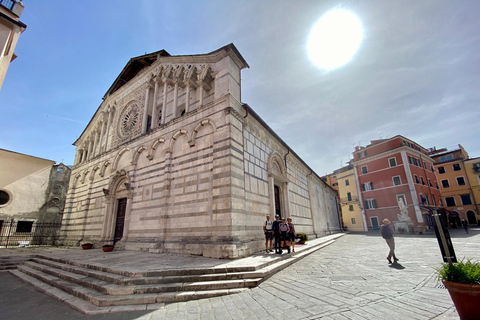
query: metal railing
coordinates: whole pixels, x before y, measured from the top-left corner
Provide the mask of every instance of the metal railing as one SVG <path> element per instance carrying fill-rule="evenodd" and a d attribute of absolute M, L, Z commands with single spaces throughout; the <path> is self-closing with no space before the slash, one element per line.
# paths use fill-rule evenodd
<path fill-rule="evenodd" d="M 0 5 L 1 5 L 5 7 L 11 11 L 12 11 L 14 6 L 16 2 L 17 1 L 11 0 L 0 0 Z"/>
<path fill-rule="evenodd" d="M 0 248 L 24 247 L 29 246 L 46 246 L 53 245 L 58 238 L 61 225 L 60 223 L 40 223 L 32 222 L 32 223 L 21 221 L 12 221 L 3 222 L 0 228 Z"/>
<path fill-rule="evenodd" d="M 359 200 L 359 198 L 357 197 L 351 197 L 349 200 L 348 197 L 343 197 L 341 198 L 340 199 L 340 203 L 342 204 L 350 202 L 358 202 Z"/>

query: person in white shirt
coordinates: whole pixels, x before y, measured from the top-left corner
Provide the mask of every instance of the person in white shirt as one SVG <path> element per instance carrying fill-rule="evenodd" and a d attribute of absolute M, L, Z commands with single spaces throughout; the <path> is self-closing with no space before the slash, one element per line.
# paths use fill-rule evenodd
<path fill-rule="evenodd" d="M 264 233 L 265 235 L 265 247 L 266 253 L 273 252 L 272 248 L 273 232 L 273 221 L 270 220 L 270 215 L 266 215 L 266 220 L 263 226 Z M 269 248 L 268 245 L 268 241 L 269 243 Z"/>

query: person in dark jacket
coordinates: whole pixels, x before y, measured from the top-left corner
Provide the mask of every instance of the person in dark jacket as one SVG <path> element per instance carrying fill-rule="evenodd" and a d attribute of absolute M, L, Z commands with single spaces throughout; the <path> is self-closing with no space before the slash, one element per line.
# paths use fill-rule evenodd
<path fill-rule="evenodd" d="M 272 229 L 273 229 L 275 241 L 275 253 L 277 254 L 281 254 L 282 252 L 281 243 L 281 239 L 280 224 L 281 224 L 279 215 L 277 215 L 275 216 L 275 220 L 273 223 Z"/>
<path fill-rule="evenodd" d="M 393 259 L 393 263 L 395 263 L 400 260 L 395 256 L 395 251 L 394 253 L 395 247 L 395 243 L 393 235 L 393 230 L 389 220 L 388 219 L 384 219 L 381 228 L 381 232 L 382 236 L 385 240 L 390 249 L 387 259 L 390 264 L 392 263 L 392 257 Z"/>

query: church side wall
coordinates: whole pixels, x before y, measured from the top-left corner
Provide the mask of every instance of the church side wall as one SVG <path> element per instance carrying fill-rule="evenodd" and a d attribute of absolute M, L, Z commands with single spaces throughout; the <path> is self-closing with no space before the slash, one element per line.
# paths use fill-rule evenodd
<path fill-rule="evenodd" d="M 264 246 L 263 224 L 268 213 L 273 219 L 277 212 L 275 203 L 279 203 L 281 217 L 291 217 L 296 227 L 296 232 L 304 232 L 315 238 L 340 231 L 340 225 L 336 208 L 336 192 L 330 188 L 322 181 L 278 140 L 252 116 L 248 116 L 244 119 L 240 118 L 236 121 L 232 121 L 234 130 L 243 127 L 243 144 L 241 150 L 243 150 L 243 181 L 234 183 L 233 187 L 243 191 L 244 196 L 237 199 L 244 202 L 244 210 L 233 213 L 236 232 L 234 232 L 238 239 L 248 245 L 248 250 L 252 252 L 262 250 Z M 274 190 L 275 185 L 279 190 L 279 201 L 275 201 Z"/>

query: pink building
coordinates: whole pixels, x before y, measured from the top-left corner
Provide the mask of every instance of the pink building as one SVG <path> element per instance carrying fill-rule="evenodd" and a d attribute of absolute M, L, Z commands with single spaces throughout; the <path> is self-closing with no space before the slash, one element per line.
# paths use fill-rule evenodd
<path fill-rule="evenodd" d="M 389 139 L 375 140 L 365 147 L 356 147 L 353 162 L 358 185 L 362 209 L 368 229 L 377 229 L 385 218 L 393 222 L 395 226 L 424 227 L 430 225 L 428 216 L 421 211 L 420 205 L 442 206 L 441 196 L 433 165 L 434 161 L 427 155 L 428 150 L 403 136 L 398 135 Z"/>

